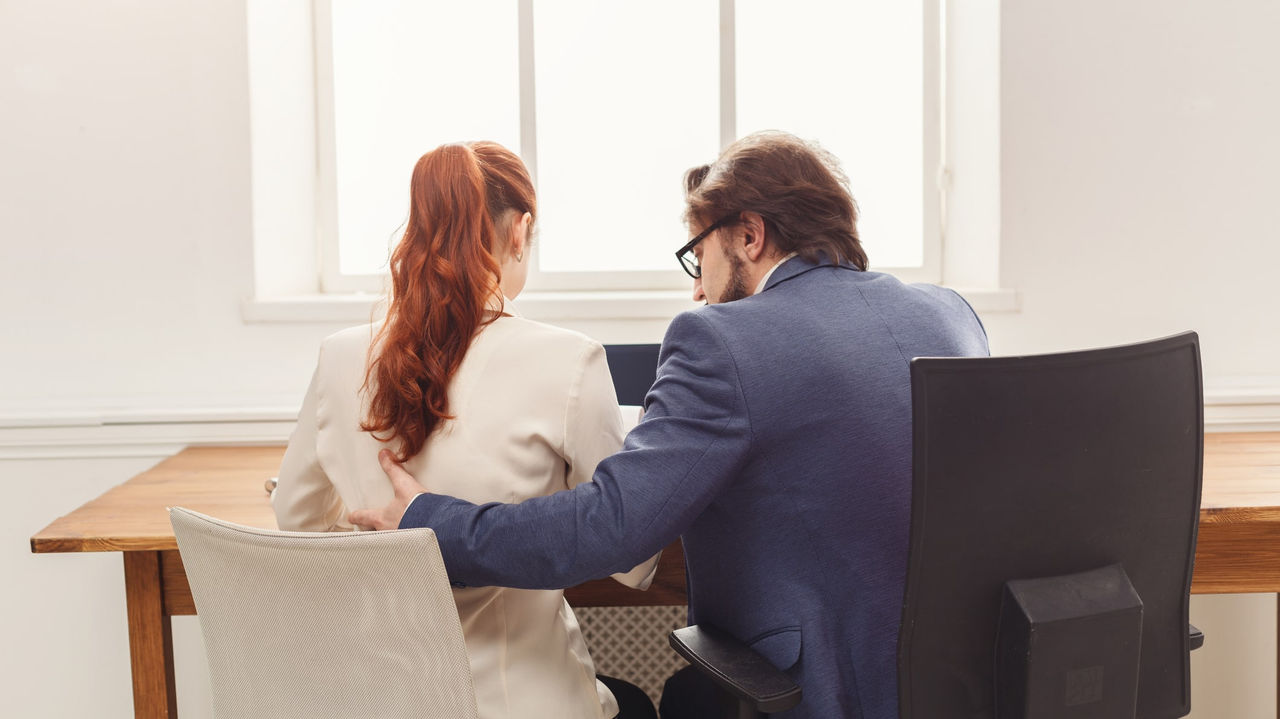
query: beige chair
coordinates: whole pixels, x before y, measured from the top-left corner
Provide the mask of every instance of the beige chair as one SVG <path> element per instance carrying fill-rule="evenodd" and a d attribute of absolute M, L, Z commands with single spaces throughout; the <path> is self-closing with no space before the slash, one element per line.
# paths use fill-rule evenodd
<path fill-rule="evenodd" d="M 309 533 L 272 531 L 240 526 L 177 507 L 170 509 L 170 516 L 200 619 L 212 683 L 214 714 L 221 719 L 303 717 L 410 717 L 458 719 L 477 716 L 468 659 L 456 609 L 434 533 L 428 529 L 375 532 Z"/>

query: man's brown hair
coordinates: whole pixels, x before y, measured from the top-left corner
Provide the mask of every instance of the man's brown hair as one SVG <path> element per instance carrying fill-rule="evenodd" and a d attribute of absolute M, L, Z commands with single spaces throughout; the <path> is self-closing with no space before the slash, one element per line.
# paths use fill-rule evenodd
<path fill-rule="evenodd" d="M 748 210 L 762 216 L 768 233 L 781 254 L 794 252 L 811 261 L 817 261 L 820 255 L 833 262 L 849 262 L 860 270 L 867 270 L 867 257 L 862 247 L 856 227 L 858 212 L 847 179 L 834 156 L 816 145 L 784 132 L 768 131 L 748 135 L 731 144 L 714 163 L 690 169 L 685 175 L 686 201 L 685 222 L 705 226 L 724 217 Z"/>

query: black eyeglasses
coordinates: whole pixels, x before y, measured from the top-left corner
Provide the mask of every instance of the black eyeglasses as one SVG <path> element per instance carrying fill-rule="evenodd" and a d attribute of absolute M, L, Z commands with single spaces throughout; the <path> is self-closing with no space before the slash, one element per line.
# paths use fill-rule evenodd
<path fill-rule="evenodd" d="M 699 261 L 693 252 L 695 246 L 717 229 L 737 219 L 740 214 L 736 212 L 725 216 L 716 221 L 696 236 L 691 239 L 682 247 L 675 254 L 682 267 L 692 278 L 697 279 L 701 277 L 701 269 Z"/>

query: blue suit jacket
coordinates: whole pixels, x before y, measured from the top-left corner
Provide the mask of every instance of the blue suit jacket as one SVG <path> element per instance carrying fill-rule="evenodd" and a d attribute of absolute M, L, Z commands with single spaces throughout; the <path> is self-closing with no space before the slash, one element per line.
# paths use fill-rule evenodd
<path fill-rule="evenodd" d="M 656 382 L 647 397 L 644 419 L 627 437 L 622 451 L 600 462 L 591 484 L 517 504 L 476 505 L 440 495 L 422 495 L 408 508 L 400 527 L 434 527 L 450 576 L 456 584 L 558 589 L 630 569 L 682 535 L 689 582 L 690 622 L 710 622 L 746 642 L 801 684 L 804 700 L 785 717 L 896 719 L 896 646 L 907 557 L 911 474 L 910 360 L 917 356 L 987 355 L 986 335 L 968 304 L 952 291 L 929 285 L 903 285 L 895 277 L 796 258 L 779 267 L 759 295 L 684 313 L 673 319 L 663 343 Z"/>

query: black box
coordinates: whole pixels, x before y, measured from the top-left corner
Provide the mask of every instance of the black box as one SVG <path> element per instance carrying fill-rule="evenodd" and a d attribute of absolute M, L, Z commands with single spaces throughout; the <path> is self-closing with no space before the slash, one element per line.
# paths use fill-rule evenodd
<path fill-rule="evenodd" d="M 996 642 L 995 671 L 996 719 L 1135 719 L 1143 613 L 1143 605 L 1122 567 L 1118 564 L 1079 574 L 1006 582 L 1002 596 Z"/>

